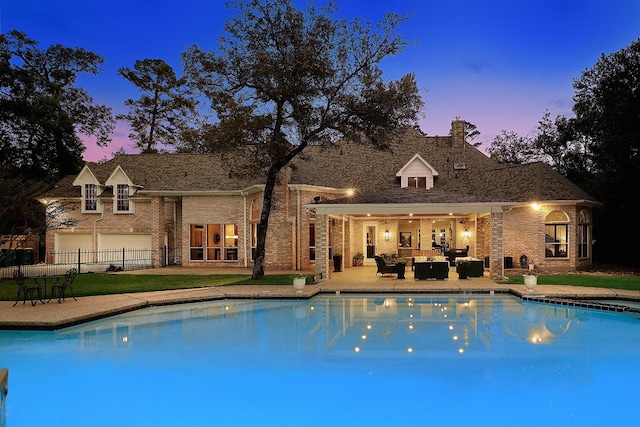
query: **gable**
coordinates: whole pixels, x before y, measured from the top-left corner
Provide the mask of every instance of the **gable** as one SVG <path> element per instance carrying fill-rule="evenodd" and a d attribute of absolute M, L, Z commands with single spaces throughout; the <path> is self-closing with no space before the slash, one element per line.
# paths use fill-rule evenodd
<path fill-rule="evenodd" d="M 401 179 L 401 188 L 412 186 L 415 186 L 415 178 L 424 178 L 426 182 L 426 189 L 434 188 L 434 177 L 438 175 L 437 171 L 417 153 L 395 174 Z"/>

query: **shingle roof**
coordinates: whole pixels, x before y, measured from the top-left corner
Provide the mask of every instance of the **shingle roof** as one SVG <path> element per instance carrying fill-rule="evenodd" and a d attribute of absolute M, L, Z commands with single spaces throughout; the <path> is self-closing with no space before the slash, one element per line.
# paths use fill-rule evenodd
<path fill-rule="evenodd" d="M 411 194 L 415 203 L 423 198 L 433 200 L 444 197 L 448 203 L 458 198 L 472 197 L 483 201 L 585 200 L 596 201 L 593 197 L 543 163 L 509 166 L 500 165 L 469 144 L 454 149 L 450 137 L 427 137 L 410 128 L 404 135 L 392 143 L 389 151 L 378 151 L 366 146 L 348 142 L 344 142 L 331 146 L 308 146 L 303 153 L 292 161 L 291 183 L 334 188 L 355 188 L 361 196 L 379 193 L 378 203 L 387 203 L 387 199 L 405 200 Z M 217 155 L 195 154 L 147 154 L 143 155 L 122 155 L 102 164 L 92 163 L 87 164 L 98 180 L 103 183 L 119 165 L 134 183 L 142 188 L 142 192 L 192 192 L 237 191 L 265 182 L 262 176 L 240 176 L 230 173 L 227 163 Z M 396 173 L 417 153 L 438 172 L 432 191 L 418 190 L 423 192 L 396 191 L 401 185 Z M 80 197 L 80 188 L 72 186 L 74 177 L 64 177 L 46 197 Z M 464 164 L 466 169 L 454 168 L 454 164 Z"/>

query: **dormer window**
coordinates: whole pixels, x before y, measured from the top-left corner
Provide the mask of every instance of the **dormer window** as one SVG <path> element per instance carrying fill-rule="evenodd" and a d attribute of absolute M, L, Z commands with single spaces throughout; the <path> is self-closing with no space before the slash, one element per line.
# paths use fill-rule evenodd
<path fill-rule="evenodd" d="M 84 199 L 84 211 L 97 211 L 97 191 L 96 184 L 85 184 Z"/>
<path fill-rule="evenodd" d="M 117 212 L 129 212 L 130 205 L 129 198 L 129 186 L 125 184 L 117 184 L 117 199 L 116 206 Z"/>
<path fill-rule="evenodd" d="M 400 183 L 402 188 L 408 187 L 413 188 L 431 189 L 434 185 L 434 177 L 438 175 L 437 171 L 418 154 L 415 154 L 395 175 L 400 178 Z"/>
<path fill-rule="evenodd" d="M 408 177 L 407 183 L 407 187 L 416 188 L 426 188 L 427 182 L 427 181 L 426 177 Z"/>

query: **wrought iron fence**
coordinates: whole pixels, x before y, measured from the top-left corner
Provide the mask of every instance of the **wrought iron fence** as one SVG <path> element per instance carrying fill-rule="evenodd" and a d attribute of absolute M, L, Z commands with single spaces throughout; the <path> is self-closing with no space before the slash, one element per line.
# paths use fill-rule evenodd
<path fill-rule="evenodd" d="M 164 247 L 160 249 L 141 249 L 127 248 L 96 251 L 79 250 L 69 251 L 52 251 L 46 253 L 46 263 L 34 264 L 26 264 L 18 262 L 11 265 L 7 265 L 0 268 L 0 278 L 11 278 L 16 269 L 28 277 L 44 275 L 61 275 L 71 268 L 76 268 L 79 273 L 114 271 L 127 271 L 153 268 L 154 259 L 159 259 L 161 266 L 182 265 L 182 252 L 181 247 Z"/>

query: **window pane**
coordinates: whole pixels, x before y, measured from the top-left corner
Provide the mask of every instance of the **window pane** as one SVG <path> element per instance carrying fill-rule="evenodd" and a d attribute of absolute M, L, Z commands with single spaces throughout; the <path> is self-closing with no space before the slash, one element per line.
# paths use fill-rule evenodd
<path fill-rule="evenodd" d="M 220 231 L 220 224 L 207 224 L 207 260 L 221 260 L 221 247 L 222 241 Z"/>
<path fill-rule="evenodd" d="M 203 260 L 203 242 L 204 226 L 200 225 L 192 224 L 190 227 L 190 260 Z"/>
<path fill-rule="evenodd" d="M 117 184 L 117 211 L 129 211 L 129 185 Z"/>
<path fill-rule="evenodd" d="M 97 190 L 95 184 L 85 184 L 85 210 L 89 211 L 93 211 L 97 210 Z"/>

